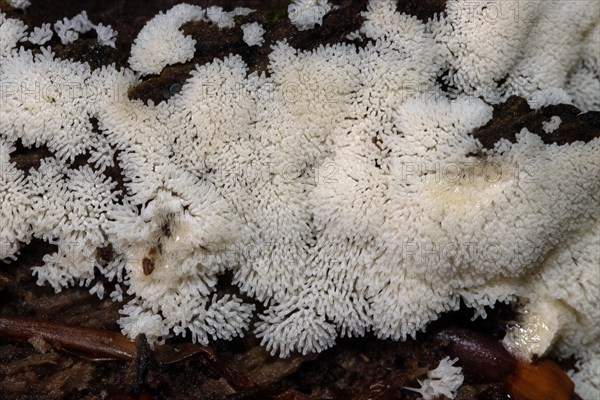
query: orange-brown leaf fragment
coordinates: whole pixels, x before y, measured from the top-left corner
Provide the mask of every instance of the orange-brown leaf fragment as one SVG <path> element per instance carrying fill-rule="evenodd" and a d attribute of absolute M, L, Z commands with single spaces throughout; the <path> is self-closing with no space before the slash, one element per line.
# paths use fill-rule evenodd
<path fill-rule="evenodd" d="M 535 364 L 530 364 L 522 362 L 518 362 L 514 373 L 510 375 L 507 381 L 507 390 L 513 399 L 518 400 L 571 400 L 574 395 L 574 384 L 563 370 L 555 363 L 549 360 L 543 360 Z"/>

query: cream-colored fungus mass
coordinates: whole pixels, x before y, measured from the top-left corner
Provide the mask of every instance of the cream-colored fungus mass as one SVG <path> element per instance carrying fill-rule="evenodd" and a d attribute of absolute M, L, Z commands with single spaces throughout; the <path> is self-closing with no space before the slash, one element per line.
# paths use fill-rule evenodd
<path fill-rule="evenodd" d="M 318 352 L 332 346 L 338 336 L 360 336 L 371 330 L 379 337 L 402 340 L 425 328 L 443 312 L 458 309 L 461 299 L 480 316 L 497 302 L 514 302 L 522 315 L 505 339 L 505 346 L 524 360 L 551 352 L 557 357 L 577 357 L 576 389 L 585 399 L 599 396 L 599 261 L 600 139 L 561 145 L 544 143 L 541 137 L 525 129 L 517 132 L 515 144 L 503 139 L 487 150 L 469 133 L 492 120 L 492 106 L 515 94 L 528 98 L 533 108 L 568 101 L 585 111 L 600 109 L 600 82 L 598 77 L 600 5 L 594 1 L 520 2 L 473 2 L 448 0 L 446 12 L 426 22 L 396 11 L 396 0 L 371 0 L 359 33 L 367 43 L 327 45 L 311 51 L 299 51 L 283 41 L 272 46 L 267 73 L 250 72 L 240 56 L 234 54 L 197 67 L 178 93 L 157 105 L 129 99 L 124 94 L 146 74 L 157 74 L 166 66 L 192 59 L 195 41 L 179 29 L 185 22 L 198 20 L 230 27 L 236 15 L 251 15 L 251 9 L 222 10 L 181 4 L 149 20 L 131 47 L 130 68 L 118 70 L 112 65 L 93 70 L 86 64 L 55 58 L 49 46 L 26 51 L 19 43 L 26 40 L 42 46 L 52 33 L 47 25 L 33 29 L 0 15 L 0 78 L 2 85 L 0 116 L 0 260 L 17 258 L 20 246 L 36 236 L 59 246 L 33 271 L 39 283 L 52 285 L 56 291 L 75 284 L 87 285 L 100 296 L 105 290 L 94 281 L 101 275 L 118 283 L 110 298 L 121 300 L 125 291 L 134 298 L 122 307 L 121 329 L 130 338 L 144 332 L 151 342 L 161 342 L 171 335 L 188 335 L 197 342 L 240 336 L 250 329 L 272 353 L 286 357 L 292 352 Z M 55 154 L 25 175 L 9 159 L 18 141 L 27 147 L 44 145 Z M 217 278 L 228 270 L 242 293 L 265 305 L 257 326 L 249 326 L 255 307 L 234 296 L 216 297 Z M 102 171 L 114 164 L 115 153 L 123 173 L 125 193 Z M 290 17 L 300 30 L 320 23 L 321 11 L 302 19 L 294 11 Z M 523 11 L 518 18 L 491 18 L 492 6 Z M 108 265 L 96 258 L 96 250 L 111 245 L 116 255 Z M 97 166 L 72 169 L 68 163 L 83 153 Z M 248 45 L 260 43 L 260 27 L 247 25 Z M 114 32 L 99 26 L 104 46 L 114 43 Z M 295 1 L 294 6 L 330 8 L 327 2 Z M 561 120 L 548 120 L 550 132 Z"/>

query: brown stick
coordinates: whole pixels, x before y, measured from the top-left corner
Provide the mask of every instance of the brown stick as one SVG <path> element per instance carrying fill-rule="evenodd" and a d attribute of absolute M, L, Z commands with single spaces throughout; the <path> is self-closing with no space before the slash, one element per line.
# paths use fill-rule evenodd
<path fill-rule="evenodd" d="M 97 360 L 117 360 L 130 361 L 135 359 L 137 354 L 136 344 L 120 333 L 66 325 L 50 322 L 44 322 L 32 319 L 5 317 L 0 316 L 0 337 L 21 340 L 28 340 L 35 337 L 40 338 L 47 342 L 52 346 Z"/>

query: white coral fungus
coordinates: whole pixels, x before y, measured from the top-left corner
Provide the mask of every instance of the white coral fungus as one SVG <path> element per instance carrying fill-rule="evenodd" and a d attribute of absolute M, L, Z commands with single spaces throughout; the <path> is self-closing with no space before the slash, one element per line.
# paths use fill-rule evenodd
<path fill-rule="evenodd" d="M 100 23 L 94 26 L 97 36 L 98 43 L 101 45 L 108 46 L 115 48 L 115 44 L 117 33 L 110 25 L 106 26 Z"/>
<path fill-rule="evenodd" d="M 28 0 L 9 0 L 10 5 L 14 8 L 23 10 L 30 6 L 31 4 L 32 3 Z"/>
<path fill-rule="evenodd" d="M 552 116 L 550 120 L 551 121 L 544 121 L 542 124 L 543 129 L 545 133 L 551 133 L 558 129 L 559 128 L 562 121 L 560 117 L 556 116 Z"/>
<path fill-rule="evenodd" d="M 45 23 L 40 27 L 35 27 L 33 32 L 29 34 L 28 39 L 30 43 L 38 45 L 42 45 L 51 39 L 53 35 L 53 32 L 49 23 Z"/>
<path fill-rule="evenodd" d="M 189 36 L 184 35 L 180 30 L 181 26 L 188 22 L 197 21 L 212 22 L 220 28 L 230 28 L 234 26 L 234 17 L 248 15 L 254 11 L 247 8 L 236 8 L 230 12 L 225 12 L 221 7 L 211 7 L 207 9 L 183 3 L 176 6 L 164 13 L 162 12 L 146 23 L 136 38 L 132 47 L 129 62 L 132 69 L 139 72 L 143 75 L 150 74 L 158 74 L 165 66 L 179 63 L 183 63 L 192 59 L 194 55 L 196 41 Z"/>
<path fill-rule="evenodd" d="M 396 11 L 394 0 L 371 0 L 360 32 L 368 44 L 336 44 L 299 52 L 284 41 L 275 44 L 269 57 L 269 75 L 252 73 L 238 54 L 197 66 L 179 93 L 155 106 L 114 94 L 135 85 L 140 74 L 159 73 L 164 66 L 193 58 L 195 43 L 178 29 L 187 21 L 211 22 L 201 8 L 182 4 L 148 21 L 131 48 L 130 69 L 118 70 L 113 66 L 93 70 L 86 64 L 55 59 L 49 48 L 35 54 L 16 45 L 27 35 L 21 22 L 1 17 L 1 40 L 0 174 L 2 258 L 16 258 L 20 245 L 36 237 L 56 243 L 59 249 L 34 270 L 40 283 L 50 283 L 57 291 L 76 283 L 90 284 L 96 272 L 120 283 L 133 298 L 122 310 L 121 329 L 131 337 L 144 332 L 150 341 L 161 341 L 171 334 L 188 335 L 196 342 L 239 336 L 248 328 L 254 307 L 233 296 L 215 297 L 217 279 L 228 270 L 242 293 L 265 304 L 254 332 L 269 350 L 280 355 L 320 351 L 333 345 L 337 336 L 360 336 L 371 330 L 380 338 L 404 339 L 425 328 L 443 312 L 458 309 L 461 299 L 479 312 L 498 301 L 518 301 L 524 314 L 507 339 L 507 346 L 522 359 L 552 351 L 558 357 L 578 356 L 582 370 L 572 377 L 589 394 L 599 396 L 591 373 L 599 354 L 600 139 L 563 145 L 547 144 L 526 128 L 517 133 L 514 144 L 503 139 L 488 151 L 469 133 L 492 119 L 491 102 L 500 102 L 512 94 L 521 94 L 540 106 L 570 99 L 585 109 L 600 108 L 597 99 L 582 82 L 598 85 L 598 57 L 592 54 L 600 12 L 596 2 L 541 2 L 536 19 L 490 21 L 478 15 L 488 9 L 478 8 L 470 20 L 458 10 L 469 2 L 450 1 L 446 13 L 425 23 Z M 26 147 L 45 145 L 54 153 L 26 176 L 12 163 L 10 155 L 18 140 Z M 116 153 L 125 183 L 123 192 L 101 171 L 112 164 Z M 80 154 L 90 154 L 97 167 L 70 168 L 71 161 Z M 110 263 L 98 261 L 95 251 L 111 244 L 115 254 Z"/>
<path fill-rule="evenodd" d="M 72 43 L 79 38 L 79 33 L 85 33 L 92 29 L 93 25 L 87 15 L 85 10 L 71 19 L 65 18 L 54 23 L 54 28 L 56 32 L 61 40 L 62 44 L 67 44 Z"/>
<path fill-rule="evenodd" d="M 85 33 L 89 31 L 93 28 L 93 24 L 89 19 L 86 11 L 82 11 L 82 12 L 71 19 L 70 22 L 71 28 L 75 31 L 79 33 Z"/>
<path fill-rule="evenodd" d="M 226 12 L 220 7 L 213 6 L 206 9 L 206 16 L 207 20 L 215 24 L 220 28 L 233 28 L 235 25 L 234 18 L 238 16 L 245 16 L 251 14 L 254 10 L 249 8 L 241 7 L 236 8 L 231 12 Z"/>
<path fill-rule="evenodd" d="M 421 387 L 419 389 L 411 388 L 405 388 L 405 389 L 420 393 L 424 400 L 431 400 L 439 398 L 439 396 L 444 396 L 449 399 L 454 399 L 457 390 L 462 384 L 464 380 L 462 373 L 462 368 L 453 366 L 458 360 L 458 358 L 451 360 L 448 356 L 440 361 L 439 365 L 434 369 L 427 372 L 427 379 L 423 381 L 418 380 Z"/>
<path fill-rule="evenodd" d="M 132 69 L 143 74 L 157 74 L 167 65 L 186 62 L 194 56 L 196 41 L 190 37 L 183 34 L 179 29 L 185 22 L 200 21 L 205 18 L 205 10 L 197 6 L 186 4 L 181 4 L 172 8 L 163 14 L 162 12 L 149 21 L 142 29 L 135 40 L 131 50 L 131 55 L 129 59 L 129 63 Z"/>
<path fill-rule="evenodd" d="M 27 33 L 26 35 L 27 26 L 22 22 L 18 20 L 7 18 L 4 13 L 0 12 L 0 57 L 4 57 L 9 55 L 10 51 L 16 47 L 18 42 L 26 39 Z"/>
<path fill-rule="evenodd" d="M 290 20 L 297 28 L 300 31 L 311 29 L 315 27 L 315 25 L 321 25 L 324 16 L 332 10 L 332 7 L 327 0 L 293 0 L 288 7 L 288 15 Z"/>
<path fill-rule="evenodd" d="M 264 28 L 259 23 L 253 22 L 255 23 L 250 23 L 242 25 L 241 27 L 243 31 L 243 39 L 245 43 L 249 46 L 261 46 L 264 42 L 263 36 L 265 32 Z"/>
<path fill-rule="evenodd" d="M 68 44 L 74 42 L 78 37 L 78 33 L 72 29 L 72 23 L 70 19 L 65 18 L 54 23 L 54 28 L 56 32 L 61 40 L 62 44 Z"/>

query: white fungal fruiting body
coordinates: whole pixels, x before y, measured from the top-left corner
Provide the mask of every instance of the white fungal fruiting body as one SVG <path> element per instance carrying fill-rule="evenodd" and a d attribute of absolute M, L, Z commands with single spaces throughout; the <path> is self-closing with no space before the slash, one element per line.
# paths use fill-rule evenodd
<path fill-rule="evenodd" d="M 570 376 L 574 383 L 576 388 L 576 392 L 584 399 L 595 399 L 600 389 L 600 376 L 598 372 L 600 369 L 600 360 L 597 356 L 598 348 L 594 348 L 582 355 L 580 360 L 578 360 L 575 366 L 576 370 L 570 371 Z"/>
<path fill-rule="evenodd" d="M 440 396 L 450 399 L 454 399 L 457 390 L 462 384 L 464 380 L 461 367 L 456 367 L 452 366 L 458 361 L 458 358 L 451 360 L 448 356 L 440 361 L 439 365 L 434 369 L 427 372 L 427 379 L 423 381 L 418 381 L 421 386 L 419 389 L 411 388 L 405 388 L 420 394 L 424 400 L 431 400 L 436 399 Z"/>
<path fill-rule="evenodd" d="M 79 33 L 85 33 L 91 30 L 94 26 L 88 17 L 86 11 L 83 11 L 71 19 L 65 18 L 54 23 L 54 28 L 60 39 L 63 44 L 68 44 L 73 42 L 79 38 Z"/>
<path fill-rule="evenodd" d="M 543 129 L 545 133 L 551 133 L 555 131 L 555 130 L 559 128 L 562 121 L 560 117 L 556 116 L 552 116 L 550 120 L 551 121 L 545 121 L 542 123 Z"/>
<path fill-rule="evenodd" d="M 49 23 L 45 23 L 40 27 L 35 27 L 33 32 L 29 35 L 28 39 L 32 44 L 41 45 L 45 43 L 51 39 L 53 35 L 53 31 L 52 31 Z"/>
<path fill-rule="evenodd" d="M 562 49 L 595 29 L 598 19 L 556 20 L 552 29 L 572 36 L 559 43 L 542 32 L 551 12 L 543 6 L 539 19 L 489 27 L 484 19 L 466 20 L 454 10 L 425 24 L 414 17 L 397 13 L 395 0 L 371 0 L 360 33 L 368 40 L 362 49 L 350 44 L 322 46 L 312 51 L 298 51 L 283 41 L 275 44 L 269 57 L 269 74 L 250 73 L 238 54 L 197 66 L 179 92 L 157 105 L 123 97 L 141 74 L 159 73 L 164 66 L 192 58 L 195 42 L 178 30 L 188 20 L 228 24 L 222 11 L 212 9 L 210 18 L 198 6 L 180 5 L 148 21 L 131 48 L 130 69 L 118 71 L 112 66 L 92 71 L 87 64 L 55 59 L 48 48 L 37 54 L 15 47 L 26 31 L 17 21 L 3 19 L 0 29 L 11 33 L 2 43 L 0 77 L 5 89 L 0 110 L 0 153 L 5 165 L 1 183 L 3 258 L 14 258 L 20 245 L 37 236 L 59 245 L 59 249 L 34 270 L 40 282 L 48 282 L 57 290 L 76 283 L 91 284 L 95 271 L 125 285 L 133 300 L 123 308 L 120 326 L 130 338 L 144 332 L 151 342 L 162 341 L 170 334 L 187 335 L 198 342 L 241 335 L 248 326 L 254 307 L 235 297 L 214 297 L 218 276 L 229 270 L 241 291 L 266 305 L 254 332 L 273 354 L 320 351 L 333 345 L 337 336 L 360 336 L 372 330 L 378 337 L 400 339 L 415 335 L 443 312 L 458 309 L 461 299 L 481 316 L 496 301 L 518 301 L 524 316 L 507 339 L 508 347 L 523 359 L 551 351 L 561 357 L 578 356 L 583 370 L 573 375 L 587 393 L 596 394 L 589 369 L 597 364 L 599 335 L 598 240 L 600 178 L 600 139 L 563 145 L 544 144 L 541 138 L 525 129 L 516 133 L 515 144 L 502 139 L 488 151 L 470 133 L 491 120 L 493 107 L 476 96 L 499 102 L 511 93 L 526 93 L 533 108 L 565 101 L 593 106 L 593 97 L 576 82 L 597 81 L 598 58 L 590 57 L 588 45 Z M 46 145 L 54 154 L 26 177 L 9 160 L 17 139 L 26 147 Z M 117 153 L 125 184 L 122 202 L 116 196 L 115 182 L 102 175 Z M 68 168 L 75 156 L 89 152 L 97 168 Z M 96 260 L 95 249 L 111 244 L 116 254 L 108 264 Z M 559 2 L 573 8 L 570 15 L 581 15 L 588 2 Z M 446 79 L 449 91 L 442 91 L 438 79 Z M 545 336 L 529 334 L 546 326 Z M 555 53 L 565 58 L 549 62 Z"/>
<path fill-rule="evenodd" d="M 0 213 L 2 224 L 0 231 L 0 259 L 14 258 L 19 248 L 19 242 L 27 242 L 31 233 L 27 221 L 27 216 L 29 204 L 29 200 L 26 193 L 21 190 L 25 178 L 23 172 L 19 170 L 9 162 L 10 158 L 10 154 L 14 149 L 14 147 L 0 138 L 0 198 L 2 207 Z"/>
<path fill-rule="evenodd" d="M 549 105 L 556 104 L 572 104 L 572 97 L 563 90 L 559 88 L 550 88 L 548 89 L 536 91 L 530 94 L 528 98 L 528 104 L 531 109 L 536 110 Z"/>
<path fill-rule="evenodd" d="M 543 356 L 553 343 L 559 336 L 559 330 L 568 323 L 572 323 L 571 319 L 572 315 L 566 311 L 565 306 L 560 302 L 554 299 L 541 298 L 524 310 L 520 318 L 520 322 L 512 327 L 504 339 L 504 344 L 513 354 L 517 354 L 527 361 L 531 361 L 534 356 Z"/>
<path fill-rule="evenodd" d="M 149 21 L 142 29 L 135 40 L 131 50 L 129 62 L 132 69 L 143 74 L 158 74 L 164 66 L 188 61 L 193 57 L 196 41 L 190 37 L 183 34 L 179 29 L 185 22 L 200 21 L 204 19 L 206 11 L 199 7 L 186 4 L 179 4 L 163 14 L 162 12 Z"/>
<path fill-rule="evenodd" d="M 172 8 L 165 13 L 162 12 L 146 23 L 136 38 L 132 47 L 129 62 L 132 69 L 144 75 L 149 74 L 158 74 L 165 66 L 188 61 L 192 59 L 194 54 L 196 41 L 189 36 L 184 35 L 180 30 L 181 26 L 187 22 L 198 21 L 210 22 L 215 24 L 220 28 L 230 28 L 234 26 L 234 17 L 248 15 L 254 11 L 247 8 L 239 7 L 230 12 L 225 12 L 221 7 L 210 7 L 206 9 L 183 3 Z"/>
<path fill-rule="evenodd" d="M 101 282 L 97 282 L 90 290 L 90 294 L 94 295 L 94 294 L 98 296 L 99 299 L 103 299 L 104 295 L 104 286 Z"/>
<path fill-rule="evenodd" d="M 596 398 L 600 389 L 600 378 L 597 373 L 600 345 L 598 338 L 600 315 L 600 300 L 598 294 L 600 290 L 600 255 L 597 250 L 600 246 L 600 225 L 597 213 L 591 213 L 583 229 L 572 237 L 571 241 L 563 241 L 546 260 L 543 265 L 532 277 L 527 285 L 522 285 L 516 294 L 525 300 L 519 307 L 521 316 L 504 339 L 505 346 L 521 359 L 528 360 L 552 353 L 562 358 L 576 353 L 578 358 L 577 372 L 572 372 L 572 377 L 576 384 L 576 391 L 582 398 L 591 399 Z M 567 310 L 585 310 L 585 312 L 568 312 Z M 594 196 L 599 202 L 597 191 Z"/>
<path fill-rule="evenodd" d="M 18 20 L 7 18 L 4 13 L 0 12 L 0 57 L 8 56 L 12 49 L 16 47 L 18 42 L 25 39 L 27 27 L 24 23 Z"/>
<path fill-rule="evenodd" d="M 234 17 L 241 16 L 246 16 L 255 11 L 249 8 L 242 7 L 238 7 L 233 10 L 234 11 L 228 12 L 225 11 L 220 7 L 213 6 L 206 9 L 206 19 L 211 22 L 215 24 L 220 28 L 233 28 L 235 25 L 234 21 Z"/>
<path fill-rule="evenodd" d="M 564 88 L 575 65 L 580 64 L 591 43 L 597 43 L 597 33 L 589 33 L 591 28 L 597 25 L 600 14 L 600 5 L 594 1 L 580 1 L 575 8 L 568 2 L 550 2 L 538 1 L 526 3 L 518 0 L 512 0 L 500 2 L 486 1 L 471 3 L 459 0 L 447 1 L 447 14 L 429 24 L 439 41 L 446 46 L 449 53 L 450 70 L 445 80 L 460 91 L 494 101 L 498 101 L 512 94 L 527 96 L 537 90 L 552 88 Z M 574 83 L 568 89 L 577 97 L 589 98 L 590 88 Z M 579 75 L 578 79 L 588 79 L 590 84 L 597 79 L 597 71 L 590 63 L 585 70 L 579 65 L 577 70 L 586 75 L 591 66 L 596 78 Z M 582 104 L 585 110 L 600 107 L 599 103 L 586 99 Z M 598 46 L 589 52 L 598 55 Z"/>
<path fill-rule="evenodd" d="M 15 8 L 24 10 L 25 9 L 31 5 L 31 2 L 28 0 L 10 0 L 9 2 L 12 7 Z"/>
<path fill-rule="evenodd" d="M 62 44 L 68 44 L 73 42 L 78 39 L 78 33 L 72 29 L 72 22 L 65 17 L 62 21 L 58 21 L 54 23 L 54 28 L 56 32 L 61 40 Z"/>
<path fill-rule="evenodd" d="M 70 24 L 72 29 L 79 33 L 85 33 L 89 31 L 94 27 L 92 23 L 89 19 L 86 11 L 82 11 L 82 12 L 74 17 L 70 20 Z"/>
<path fill-rule="evenodd" d="M 97 35 L 99 45 L 109 46 L 115 48 L 115 44 L 117 35 L 117 32 L 113 30 L 110 25 L 106 26 L 100 23 L 94 27 Z"/>
<path fill-rule="evenodd" d="M 579 108 L 583 110 L 596 110 L 600 108 L 600 81 L 598 78 L 599 70 L 598 66 L 600 57 L 600 22 L 596 22 L 593 28 L 588 31 L 581 43 L 581 52 L 575 68 L 575 72 L 568 77 L 565 90 L 574 98 L 574 104 Z"/>
<path fill-rule="evenodd" d="M 35 235 L 53 242 L 58 245 L 58 252 L 44 256 L 45 265 L 41 267 L 34 267 L 33 272 L 37 277 L 38 284 L 48 283 L 57 291 L 70 284 L 74 284 L 76 280 L 81 281 L 93 279 L 96 264 L 95 249 L 105 245 L 106 213 L 114 208 L 116 202 L 115 183 L 87 166 L 76 170 L 70 170 L 56 160 L 42 164 L 39 170 L 30 175 L 29 194 L 35 219 L 30 220 Z M 55 181 L 60 181 L 63 185 L 57 185 Z M 54 180 L 44 181 L 50 177 Z M 53 199 L 45 202 L 44 199 Z"/>
<path fill-rule="evenodd" d="M 321 25 L 324 16 L 332 10 L 332 7 L 327 0 L 293 0 L 288 7 L 288 15 L 292 23 L 301 31 L 311 29 L 315 27 L 315 25 Z"/>
<path fill-rule="evenodd" d="M 243 39 L 245 43 L 249 46 L 261 46 L 264 42 L 263 36 L 265 32 L 264 28 L 260 24 L 256 23 L 249 23 L 241 26 L 243 33 Z"/>

